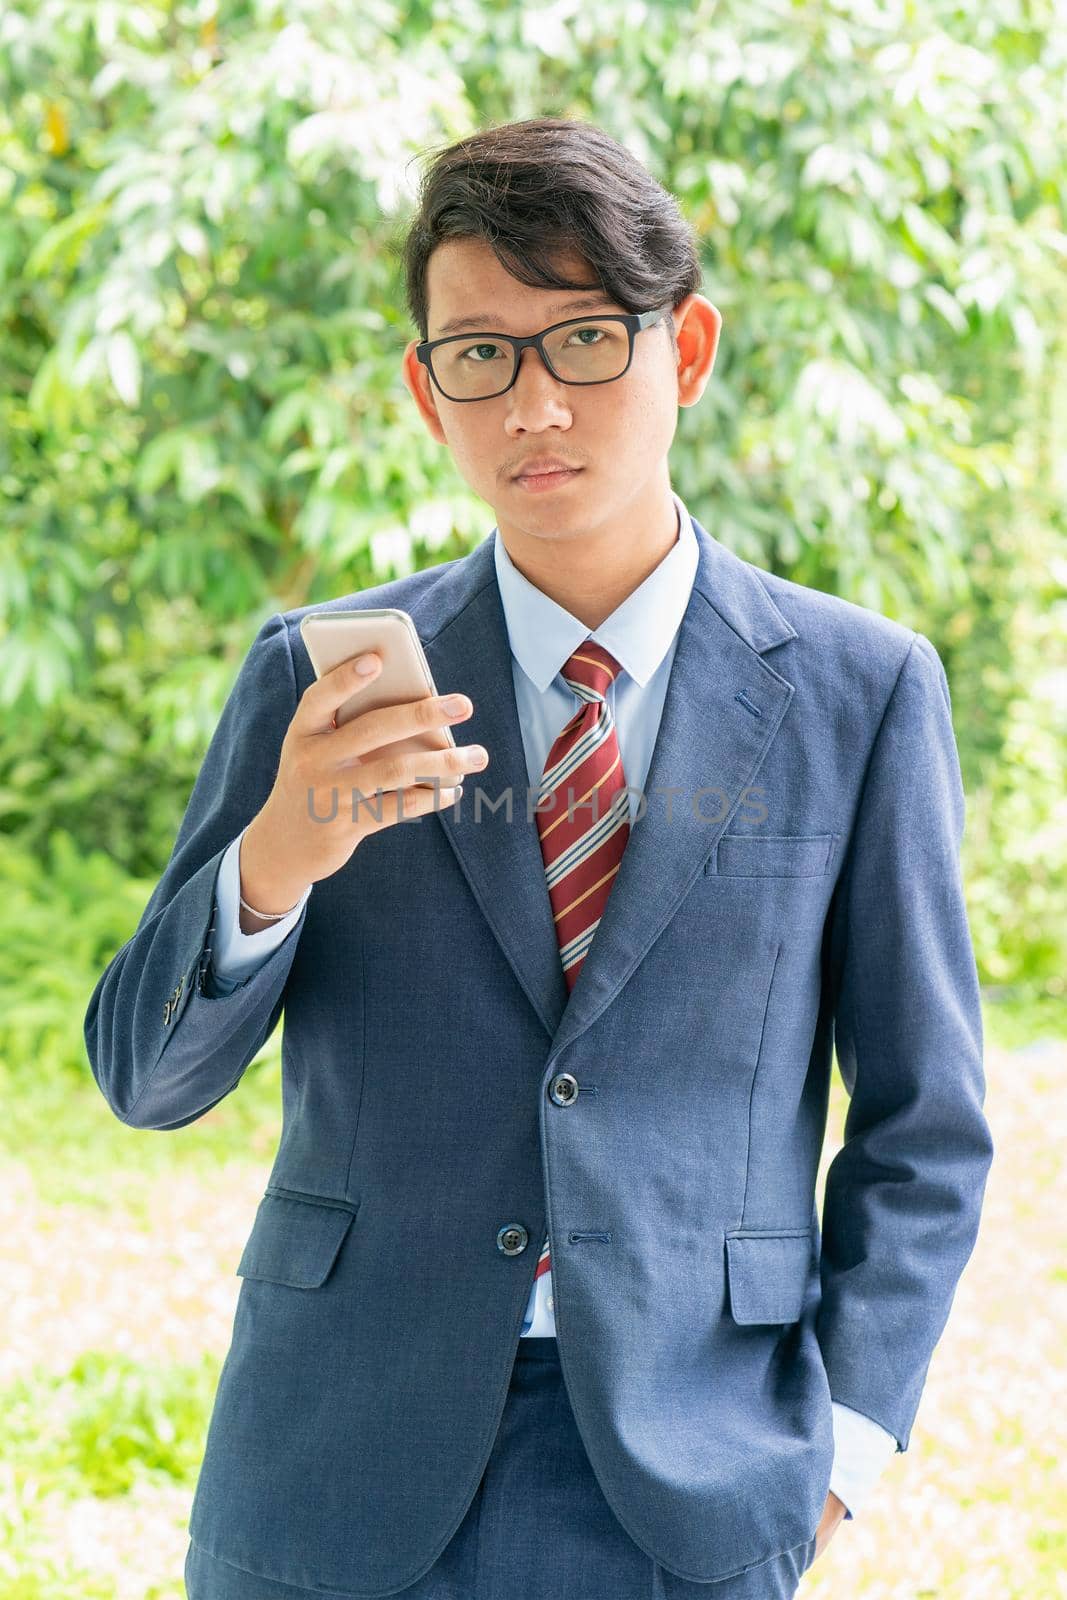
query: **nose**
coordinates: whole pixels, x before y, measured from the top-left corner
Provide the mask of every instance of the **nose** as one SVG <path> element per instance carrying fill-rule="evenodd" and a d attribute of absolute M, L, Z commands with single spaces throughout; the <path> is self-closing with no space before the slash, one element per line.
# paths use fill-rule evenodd
<path fill-rule="evenodd" d="M 520 353 L 520 365 L 514 384 L 509 392 L 511 420 L 529 427 L 538 412 L 545 410 L 555 413 L 561 409 L 568 412 L 567 386 L 552 373 L 536 348 L 529 347 Z"/>

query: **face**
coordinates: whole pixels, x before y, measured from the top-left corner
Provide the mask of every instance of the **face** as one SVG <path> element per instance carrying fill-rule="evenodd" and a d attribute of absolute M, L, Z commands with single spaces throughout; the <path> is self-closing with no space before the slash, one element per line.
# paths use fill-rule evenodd
<path fill-rule="evenodd" d="M 534 348 L 524 350 L 515 384 L 504 394 L 470 403 L 454 402 L 442 395 L 414 354 L 417 339 L 408 344 L 403 361 L 403 377 L 432 436 L 450 449 L 458 469 L 471 488 L 492 507 L 509 552 L 543 540 L 555 544 L 624 540 L 666 517 L 676 527 L 666 458 L 676 430 L 678 405 L 693 405 L 702 393 L 713 365 L 722 316 L 703 296 L 693 294 L 672 312 L 680 349 L 676 358 L 662 322 L 636 334 L 631 368 L 617 381 L 583 387 L 565 384 L 550 374 Z M 430 257 L 427 274 L 428 338 L 446 337 L 445 325 L 457 317 L 478 316 L 477 330 L 526 335 L 582 313 L 587 307 L 560 308 L 581 290 L 530 288 L 509 275 L 483 240 L 458 238 L 439 245 Z M 577 475 L 544 492 L 532 493 L 515 480 L 524 462 L 551 454 L 580 469 Z M 576 282 L 594 286 L 595 276 L 581 257 L 563 255 L 561 265 Z M 596 292 L 589 294 L 589 313 L 623 313 L 627 309 Z"/>

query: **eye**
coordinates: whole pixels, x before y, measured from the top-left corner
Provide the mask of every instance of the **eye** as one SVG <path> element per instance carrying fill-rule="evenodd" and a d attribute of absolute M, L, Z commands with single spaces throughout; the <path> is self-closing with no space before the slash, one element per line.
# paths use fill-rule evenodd
<path fill-rule="evenodd" d="M 464 349 L 460 353 L 461 359 L 466 357 L 472 351 L 491 351 L 498 350 L 501 348 L 490 343 L 483 342 Z M 471 364 L 487 364 L 484 362 L 480 361 L 476 361 Z"/>
<path fill-rule="evenodd" d="M 576 338 L 580 335 L 591 333 L 596 334 L 601 341 L 607 337 L 604 329 L 590 326 L 575 329 L 571 337 Z M 592 346 L 585 344 L 587 348 Z"/>

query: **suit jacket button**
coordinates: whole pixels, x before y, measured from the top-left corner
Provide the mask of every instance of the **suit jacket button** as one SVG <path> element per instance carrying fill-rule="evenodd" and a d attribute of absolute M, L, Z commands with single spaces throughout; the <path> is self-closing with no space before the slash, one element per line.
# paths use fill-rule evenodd
<path fill-rule="evenodd" d="M 578 1096 L 579 1088 L 576 1078 L 571 1073 L 559 1073 L 550 1081 L 549 1092 L 550 1097 L 557 1105 L 566 1106 L 572 1104 Z"/>
<path fill-rule="evenodd" d="M 498 1232 L 497 1239 L 498 1248 L 506 1255 L 518 1255 L 526 1248 L 529 1236 L 525 1227 L 517 1223 L 504 1225 Z"/>

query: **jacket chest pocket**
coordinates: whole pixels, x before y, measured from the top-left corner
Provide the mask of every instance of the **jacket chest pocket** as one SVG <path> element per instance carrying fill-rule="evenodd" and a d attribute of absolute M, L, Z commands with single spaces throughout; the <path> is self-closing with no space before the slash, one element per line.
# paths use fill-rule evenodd
<path fill-rule="evenodd" d="M 813 1230 L 811 1226 L 804 1229 L 733 1229 L 725 1234 L 727 1276 L 731 1315 L 737 1324 L 787 1324 L 800 1319 L 814 1264 L 812 1260 Z"/>
<path fill-rule="evenodd" d="M 295 1191 L 268 1189 L 261 1201 L 235 1275 L 306 1289 L 324 1285 L 359 1207 L 359 1203 L 302 1195 Z"/>
<path fill-rule="evenodd" d="M 837 835 L 832 832 L 806 836 L 723 834 L 703 869 L 706 876 L 736 877 L 818 877 L 827 871 Z"/>

